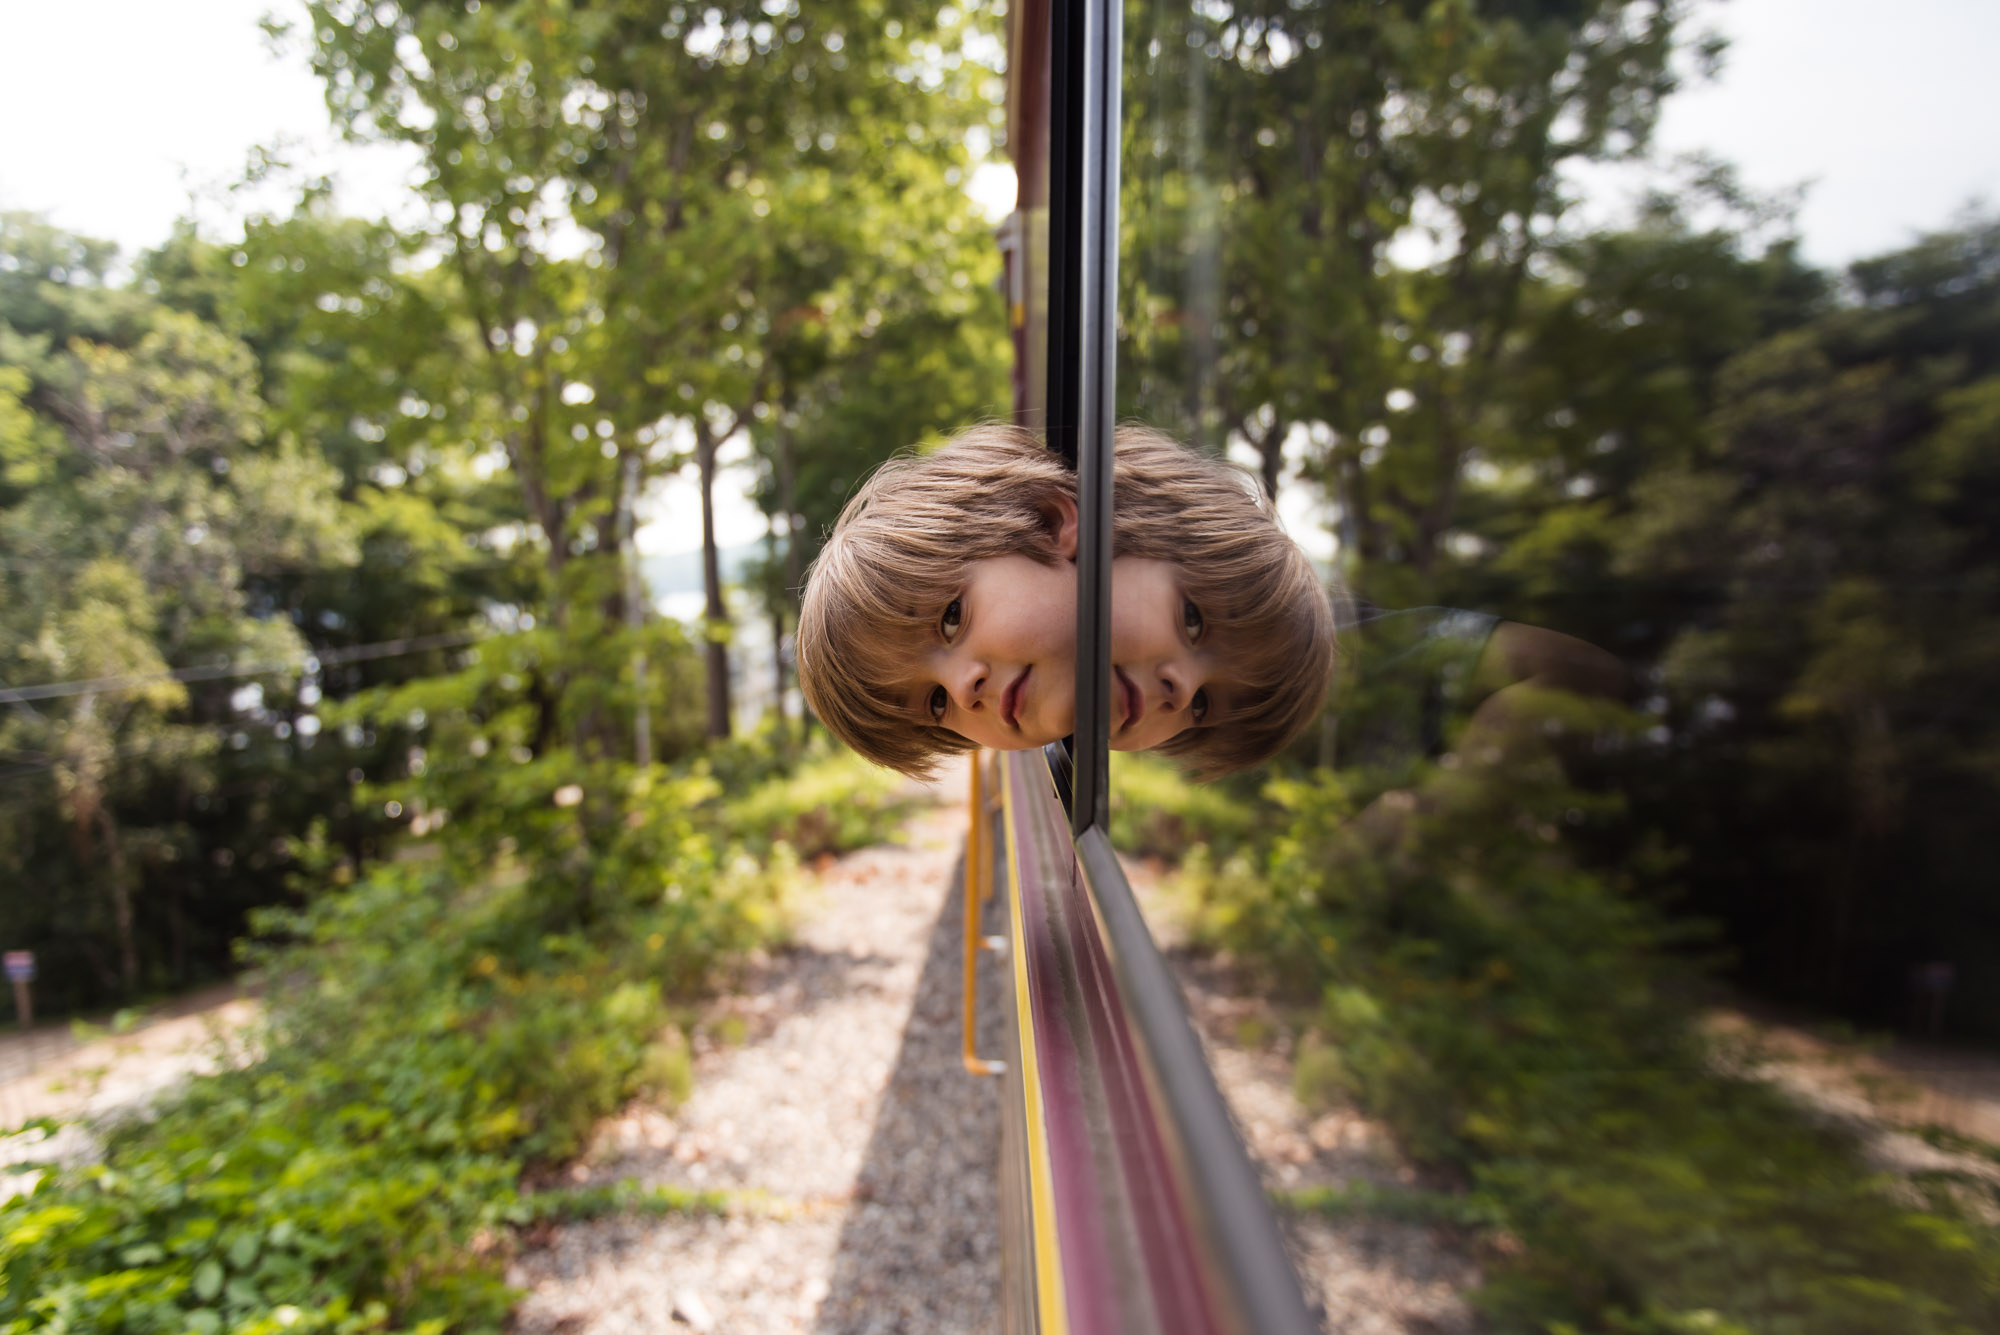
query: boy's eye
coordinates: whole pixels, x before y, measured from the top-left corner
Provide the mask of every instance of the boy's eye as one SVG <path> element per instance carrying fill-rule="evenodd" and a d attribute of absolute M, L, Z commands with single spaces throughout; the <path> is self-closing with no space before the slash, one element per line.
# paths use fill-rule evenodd
<path fill-rule="evenodd" d="M 1190 711 L 1191 721 L 1196 724 L 1200 724 L 1204 722 L 1211 706 L 1205 688 L 1199 688 L 1194 693 L 1190 702 Z"/>
<path fill-rule="evenodd" d="M 942 723 L 949 701 L 948 692 L 941 684 L 933 688 L 927 703 L 930 714 L 934 722 Z"/>
<path fill-rule="evenodd" d="M 1192 601 L 1184 599 L 1182 612 L 1185 633 L 1191 641 L 1200 639 L 1204 626 L 1202 614 Z"/>
<path fill-rule="evenodd" d="M 948 604 L 940 618 L 939 627 L 943 639 L 948 642 L 954 639 L 962 624 L 962 608 L 960 599 L 953 599 Z"/>

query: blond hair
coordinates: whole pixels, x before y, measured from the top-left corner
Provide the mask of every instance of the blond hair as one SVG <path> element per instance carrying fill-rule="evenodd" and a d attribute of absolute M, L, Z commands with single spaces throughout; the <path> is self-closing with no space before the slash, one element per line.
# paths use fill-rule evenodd
<path fill-rule="evenodd" d="M 940 755 L 977 749 L 975 742 L 910 717 L 906 677 L 932 632 L 939 609 L 959 592 L 970 562 L 1018 554 L 1053 565 L 1063 510 L 1075 497 L 1075 478 L 1032 432 L 1006 425 L 983 425 L 961 433 L 933 454 L 893 458 L 877 471 L 844 508 L 826 545 L 808 572 L 797 633 L 798 676 L 809 706 L 831 731 L 867 758 L 913 776 L 927 776 Z M 1334 627 L 1327 597 L 1305 554 L 1286 536 L 1250 474 L 1146 428 L 1120 426 L 1114 440 L 1113 554 L 1172 561 L 1230 665 L 1231 707 L 1224 727 L 1189 729 L 1160 745 L 1204 779 L 1249 767 L 1282 749 L 1306 727 L 1323 703 L 1333 667 Z"/>

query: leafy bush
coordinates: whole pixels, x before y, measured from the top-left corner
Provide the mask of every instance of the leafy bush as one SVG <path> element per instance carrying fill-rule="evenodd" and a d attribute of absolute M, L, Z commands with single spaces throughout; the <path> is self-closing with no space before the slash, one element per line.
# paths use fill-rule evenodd
<path fill-rule="evenodd" d="M 646 1049 L 633 1078 L 634 1090 L 676 1107 L 691 1095 L 693 1084 L 692 1055 L 686 1034 L 678 1028 L 669 1028 Z"/>
<path fill-rule="evenodd" d="M 580 1188 L 538 1192 L 524 1197 L 514 1214 L 522 1219 L 567 1221 L 598 1218 L 614 1214 L 637 1215 L 694 1214 L 722 1215 L 761 1204 L 761 1198 L 755 1193 L 661 1185 L 646 1186 L 626 1177 L 610 1183 Z"/>
<path fill-rule="evenodd" d="M 1423 797 L 1386 823 L 1377 808 L 1355 816 L 1350 795 L 1332 776 L 1272 788 L 1290 821 L 1260 860 L 1194 861 L 1183 878 L 1202 905 L 1195 924 L 1209 941 L 1251 954 L 1321 988 L 1316 1031 L 1305 1043 L 1297 1075 L 1305 1098 L 1352 1097 L 1390 1123 L 1408 1152 L 1466 1195 L 1453 1216 L 1486 1228 L 1495 1244 L 1479 1301 L 1495 1331 L 1719 1332 L 1954 1333 L 2000 1330 L 2000 1238 L 1936 1181 L 1885 1182 L 1840 1132 L 1814 1124 L 1767 1086 L 1728 1076 L 1692 1023 L 1674 931 L 1625 881 L 1581 865 L 1561 832 L 1615 820 L 1617 804 L 1570 789 L 1551 769 L 1511 771 L 1504 787 L 1460 771 L 1420 774 Z M 1303 1208 L 1356 1208 L 1356 1201 L 1297 1201 Z M 1642 855 L 1629 878 L 1659 879 Z"/>
<path fill-rule="evenodd" d="M 842 852 L 879 842 L 893 834 L 914 803 L 914 793 L 900 776 L 844 750 L 824 750 L 810 757 L 790 774 L 775 774 L 724 804 L 724 823 L 737 837 L 762 847 L 786 842 L 801 859 Z"/>
<path fill-rule="evenodd" d="M 83 1331 L 157 1335 L 499 1329 L 511 1298 L 500 1277 L 496 1229 L 527 1214 L 514 1186 L 528 1160 L 573 1154 L 593 1122 L 642 1082 L 685 1092 L 685 1061 L 674 1062 L 663 996 L 688 991 L 720 960 L 783 929 L 793 862 L 782 848 L 761 862 L 717 840 L 709 781 L 567 765 L 595 791 L 562 806 L 549 799 L 559 755 L 503 775 L 516 788 L 513 812 L 468 812 L 435 861 L 384 866 L 296 911 L 267 911 L 259 925 L 274 941 L 252 952 L 269 981 L 266 1018 L 249 1064 L 195 1081 L 168 1107 L 111 1135 L 102 1165 L 48 1173 L 33 1193 L 0 1206 L 0 1333 Z M 477 858 L 489 828 L 508 828 L 515 852 L 491 867 Z M 580 899 L 566 868 L 592 884 Z"/>
<path fill-rule="evenodd" d="M 1203 845 L 1225 858 L 1245 844 L 1269 819 L 1264 809 L 1222 784 L 1196 784 L 1165 758 L 1145 753 L 1117 752 L 1112 755 L 1112 838 L 1115 846 L 1128 854 L 1178 859 L 1192 846 Z"/>

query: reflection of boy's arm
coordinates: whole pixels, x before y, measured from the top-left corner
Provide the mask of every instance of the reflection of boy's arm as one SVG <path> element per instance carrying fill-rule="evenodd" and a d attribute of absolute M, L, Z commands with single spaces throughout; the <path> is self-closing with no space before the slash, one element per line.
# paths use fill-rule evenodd
<path fill-rule="evenodd" d="M 1555 716 L 1564 698 L 1623 699 L 1631 689 L 1630 677 L 1615 656 L 1585 641 L 1542 628 L 1511 622 L 1497 623 L 1474 669 L 1471 695 L 1479 699 L 1442 764 L 1464 776 L 1467 767 L 1493 771 L 1549 755 L 1544 722 Z M 1380 851 L 1395 846 L 1411 816 L 1429 807 L 1437 795 L 1426 791 L 1427 786 L 1386 791 L 1355 816 L 1355 827 Z"/>
<path fill-rule="evenodd" d="M 1453 750 L 1465 763 L 1494 764 L 1514 756 L 1522 745 L 1542 739 L 1541 723 L 1550 715 L 1553 694 L 1596 699 L 1624 699 L 1631 687 L 1630 677 L 1615 656 L 1588 642 L 1547 629 L 1513 622 L 1502 622 L 1495 626 L 1474 672 L 1474 694 L 1485 696 L 1472 712 Z"/>

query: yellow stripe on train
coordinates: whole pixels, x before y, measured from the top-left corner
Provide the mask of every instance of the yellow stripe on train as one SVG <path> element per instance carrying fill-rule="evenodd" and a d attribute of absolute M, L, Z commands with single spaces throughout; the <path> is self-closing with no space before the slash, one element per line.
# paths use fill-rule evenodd
<path fill-rule="evenodd" d="M 1009 767 L 1003 755 L 998 766 L 1005 816 L 1010 914 L 1014 947 L 1009 953 L 1013 965 L 1021 1071 L 1020 1081 L 1025 1103 L 1030 1178 L 1029 1209 L 1032 1229 L 1039 1328 L 1043 1335 L 1067 1335 L 1067 1317 L 1056 1228 L 1052 1182 L 1039 1079 L 1039 1069 L 1026 961 L 1025 927 L 1021 911 L 1019 860 Z"/>

